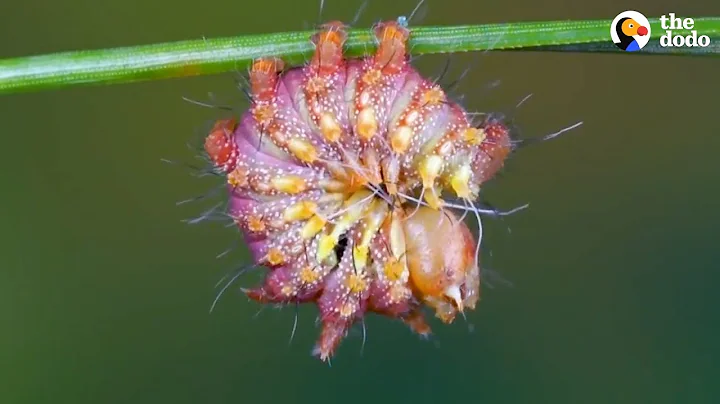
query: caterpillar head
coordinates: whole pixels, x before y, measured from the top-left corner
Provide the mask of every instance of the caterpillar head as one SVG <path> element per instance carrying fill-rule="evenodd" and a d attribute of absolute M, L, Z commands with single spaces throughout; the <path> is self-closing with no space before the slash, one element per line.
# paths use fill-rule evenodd
<path fill-rule="evenodd" d="M 476 243 L 467 225 L 450 212 L 423 207 L 403 221 L 407 252 L 407 263 L 411 279 L 418 296 L 436 311 L 437 316 L 444 322 L 451 322 L 458 312 L 462 313 L 465 309 L 474 309 L 479 297 L 479 268 L 475 256 Z"/>

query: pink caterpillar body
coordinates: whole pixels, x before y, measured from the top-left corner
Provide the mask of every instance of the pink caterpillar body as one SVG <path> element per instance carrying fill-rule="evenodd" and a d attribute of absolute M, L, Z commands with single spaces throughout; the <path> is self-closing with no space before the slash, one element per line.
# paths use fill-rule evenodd
<path fill-rule="evenodd" d="M 399 319 L 423 336 L 431 332 L 421 313 L 422 306 L 430 306 L 442 321 L 450 324 L 458 313 L 475 307 L 480 295 L 480 278 L 475 239 L 465 224 L 446 208 L 445 194 L 470 204 L 477 198 L 480 186 L 499 170 L 512 147 L 506 126 L 493 120 L 474 127 L 463 108 L 449 100 L 440 86 L 420 75 L 409 63 L 407 48 L 409 30 L 393 21 L 379 24 L 374 31 L 379 45 L 373 57 L 345 59 L 342 52 L 347 33 L 340 22 L 327 23 L 312 39 L 316 49 L 309 65 L 286 70 L 278 58 L 257 59 L 250 72 L 252 107 L 238 120 L 219 120 L 206 139 L 205 150 L 218 169 L 226 174 L 230 196 L 229 212 L 244 235 L 255 263 L 270 268 L 263 284 L 245 293 L 257 302 L 282 304 L 314 302 L 319 307 L 322 330 L 313 353 L 327 361 L 352 325 L 371 312 Z"/>

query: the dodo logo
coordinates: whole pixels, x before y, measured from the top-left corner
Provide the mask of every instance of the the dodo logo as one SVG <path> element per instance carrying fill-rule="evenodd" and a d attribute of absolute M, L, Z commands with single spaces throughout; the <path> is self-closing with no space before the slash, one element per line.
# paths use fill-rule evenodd
<path fill-rule="evenodd" d="M 615 44 L 621 49 L 628 52 L 633 52 L 641 50 L 649 41 L 651 28 L 648 19 L 642 14 L 636 11 L 629 10 L 618 14 L 612 22 L 610 29 L 611 38 Z"/>

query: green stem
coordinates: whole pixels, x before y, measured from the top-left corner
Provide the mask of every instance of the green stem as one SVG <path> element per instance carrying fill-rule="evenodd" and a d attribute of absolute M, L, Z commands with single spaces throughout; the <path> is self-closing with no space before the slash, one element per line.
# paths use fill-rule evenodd
<path fill-rule="evenodd" d="M 186 41 L 111 49 L 87 50 L 0 60 L 0 93 L 45 90 L 87 84 L 109 84 L 220 73 L 246 69 L 253 60 L 259 57 L 273 55 L 282 57 L 291 65 L 302 63 L 312 54 L 313 49 L 309 39 L 312 32 L 290 32 L 236 37 Z M 620 52 L 610 41 L 609 32 L 610 20 L 590 20 L 584 21 L 528 22 L 523 23 L 438 27 L 412 27 L 411 54 L 449 53 L 490 50 L 519 50 L 581 52 Z M 654 41 L 638 54 L 720 55 L 720 17 L 695 18 L 695 29 L 701 35 L 708 35 L 711 39 L 710 46 L 702 49 L 684 48 L 662 48 Z M 348 56 L 361 56 L 374 49 L 374 37 L 369 29 L 350 29 L 346 47 Z M 657 40 L 663 33 L 658 18 L 651 20 L 652 40 Z M 678 29 L 675 34 L 686 35 L 690 33 Z"/>

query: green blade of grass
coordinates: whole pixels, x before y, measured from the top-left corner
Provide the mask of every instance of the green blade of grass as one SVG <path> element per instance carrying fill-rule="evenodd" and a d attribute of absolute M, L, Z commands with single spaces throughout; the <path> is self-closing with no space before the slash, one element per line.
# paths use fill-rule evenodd
<path fill-rule="evenodd" d="M 0 93 L 7 93 L 46 90 L 80 85 L 120 83 L 220 73 L 246 69 L 253 60 L 259 57 L 274 55 L 281 57 L 291 65 L 302 63 L 309 58 L 313 50 L 309 38 L 312 32 L 305 31 L 195 40 L 111 49 L 86 50 L 0 60 Z M 413 55 L 491 50 L 515 50 L 581 52 L 622 52 L 611 43 L 609 38 L 610 20 L 523 22 L 519 23 L 438 27 L 413 27 L 411 31 L 411 51 Z M 651 19 L 652 35 L 651 42 L 644 50 L 631 54 L 720 55 L 720 17 L 695 18 L 695 29 L 701 35 L 709 35 L 712 43 L 706 48 L 661 48 L 657 41 L 663 33 L 658 17 Z M 345 52 L 350 56 L 360 56 L 372 51 L 375 46 L 374 37 L 370 29 L 350 29 Z M 675 30 L 673 34 L 688 35 L 688 30 Z"/>

